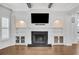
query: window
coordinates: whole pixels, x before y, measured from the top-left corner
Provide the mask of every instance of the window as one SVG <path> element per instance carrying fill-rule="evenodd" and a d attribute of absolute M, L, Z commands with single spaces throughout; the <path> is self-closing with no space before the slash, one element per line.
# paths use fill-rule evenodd
<path fill-rule="evenodd" d="M 79 19 L 77 19 L 77 26 L 79 26 Z"/>
<path fill-rule="evenodd" d="M 79 41 L 79 16 L 78 14 L 76 21 L 76 25 L 77 29 L 76 27 L 76 33 L 77 33 L 76 37 Z"/>
<path fill-rule="evenodd" d="M 2 18 L 1 22 L 2 20 L 1 25 L 1 32 L 2 40 L 9 39 L 9 19 L 5 17 L 2 17 Z"/>
<path fill-rule="evenodd" d="M 4 17 L 2 17 L 2 28 L 9 28 L 9 19 Z"/>

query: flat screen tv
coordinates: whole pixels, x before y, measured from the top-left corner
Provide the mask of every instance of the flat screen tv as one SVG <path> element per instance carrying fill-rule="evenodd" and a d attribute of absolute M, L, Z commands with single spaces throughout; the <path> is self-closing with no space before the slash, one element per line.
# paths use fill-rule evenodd
<path fill-rule="evenodd" d="M 32 13 L 31 16 L 31 23 L 49 23 L 49 13 Z"/>

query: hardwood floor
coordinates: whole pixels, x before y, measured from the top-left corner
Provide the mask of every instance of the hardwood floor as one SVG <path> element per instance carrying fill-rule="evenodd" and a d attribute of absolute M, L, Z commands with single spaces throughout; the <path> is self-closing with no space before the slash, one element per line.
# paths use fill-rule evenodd
<path fill-rule="evenodd" d="M 27 47 L 23 45 L 17 45 L 8 47 L 0 50 L 0 55 L 75 55 L 79 54 L 79 44 L 74 44 L 71 46 L 57 45 L 52 46 L 54 47 Z"/>

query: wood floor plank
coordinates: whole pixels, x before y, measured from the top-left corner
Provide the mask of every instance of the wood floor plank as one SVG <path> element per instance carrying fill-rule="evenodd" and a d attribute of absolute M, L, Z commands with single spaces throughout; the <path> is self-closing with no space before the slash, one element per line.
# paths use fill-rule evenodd
<path fill-rule="evenodd" d="M 55 45 L 51 47 L 28 47 L 24 45 L 16 45 L 5 48 L 0 50 L 0 55 L 75 55 L 79 54 L 79 44 L 74 44 L 71 46 L 59 45 Z"/>

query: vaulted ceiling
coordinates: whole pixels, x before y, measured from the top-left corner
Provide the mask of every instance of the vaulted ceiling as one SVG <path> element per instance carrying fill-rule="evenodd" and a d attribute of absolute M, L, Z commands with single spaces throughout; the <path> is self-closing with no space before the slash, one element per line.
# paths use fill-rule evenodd
<path fill-rule="evenodd" d="M 28 9 L 54 9 L 56 11 L 69 11 L 73 9 L 74 9 L 79 6 L 79 3 L 1 3 L 1 5 L 5 6 L 13 10 L 14 11 L 26 11 Z"/>

